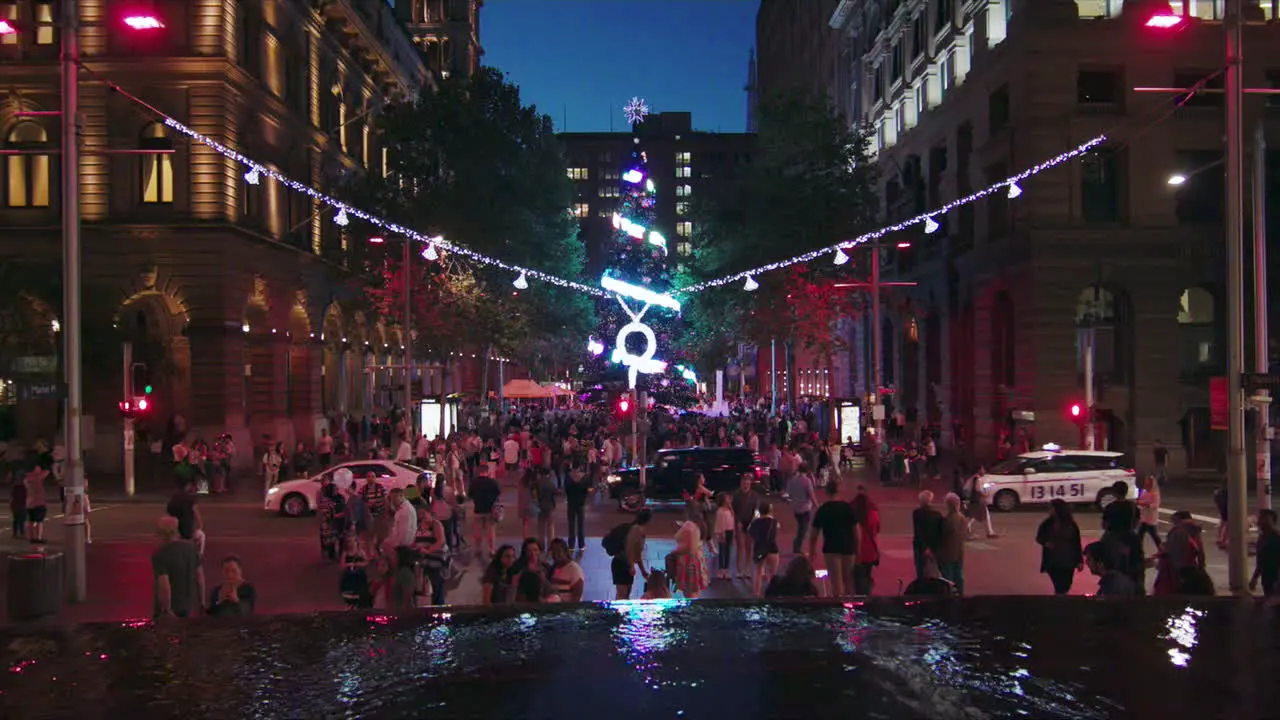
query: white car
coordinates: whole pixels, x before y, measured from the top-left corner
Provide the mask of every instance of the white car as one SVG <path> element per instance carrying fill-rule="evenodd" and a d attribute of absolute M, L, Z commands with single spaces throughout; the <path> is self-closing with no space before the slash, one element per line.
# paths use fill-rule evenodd
<path fill-rule="evenodd" d="M 315 510 L 322 477 L 332 477 L 335 472 L 341 469 L 350 470 L 358 487 L 363 485 L 369 473 L 374 473 L 379 483 L 389 490 L 414 485 L 421 476 L 431 480 L 432 472 L 407 463 L 388 460 L 363 460 L 339 464 L 311 477 L 282 482 L 268 489 L 264 500 L 264 509 L 296 518 Z"/>
<path fill-rule="evenodd" d="M 1112 487 L 1119 480 L 1127 485 L 1126 498 L 1137 498 L 1135 471 L 1122 465 L 1122 453 L 1106 451 L 1064 450 L 1052 445 L 1043 450 L 1026 453 L 993 466 L 982 479 L 983 494 L 998 511 L 1009 512 L 1024 504 L 1046 504 L 1057 498 L 1073 504 L 1095 504 L 1101 508 L 1120 498 Z"/>

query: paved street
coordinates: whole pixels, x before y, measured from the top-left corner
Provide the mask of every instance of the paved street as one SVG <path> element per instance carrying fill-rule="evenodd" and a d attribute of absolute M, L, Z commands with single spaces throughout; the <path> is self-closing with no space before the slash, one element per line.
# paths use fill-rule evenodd
<path fill-rule="evenodd" d="M 218 559 L 231 553 L 242 557 L 248 579 L 258 587 L 260 612 L 303 612 L 343 608 L 338 596 L 338 567 L 319 558 L 314 518 L 288 519 L 265 513 L 248 494 L 240 498 L 211 498 L 200 504 L 209 538 L 205 564 L 211 583 L 216 579 Z M 65 618 L 72 620 L 109 620 L 149 615 L 151 600 L 150 554 L 156 543 L 152 529 L 165 504 L 156 499 L 137 502 L 98 500 L 92 516 L 94 542 L 88 552 L 89 601 L 66 609 Z M 977 537 L 966 546 L 965 570 L 968 594 L 1049 594 L 1051 584 L 1038 571 L 1039 549 L 1032 540 L 1043 511 L 1032 509 L 1008 514 L 994 514 L 998 538 Z M 912 576 L 910 512 L 914 504 L 914 490 L 872 488 L 881 508 L 883 527 L 881 538 L 882 563 L 876 571 L 875 595 L 895 595 Z M 608 500 L 589 505 L 587 519 L 588 548 L 581 561 L 587 576 L 587 600 L 613 599 L 606 556 L 599 541 L 613 525 L 626 519 Z M 1172 489 L 1165 495 L 1167 509 L 1185 508 L 1199 515 L 1209 538 L 1209 570 L 1220 590 L 1226 589 L 1226 556 L 1213 546 L 1212 503 L 1202 489 L 1191 496 Z M 659 509 L 650 527 L 649 560 L 657 564 L 673 546 L 672 538 L 683 509 Z M 456 563 L 461 576 L 450 592 L 450 601 L 461 604 L 479 602 L 481 566 L 464 556 Z M 750 593 L 748 581 L 715 582 L 707 597 L 738 597 Z M 1098 512 L 1080 509 L 1076 516 L 1088 543 L 1100 534 Z M 500 529 L 500 542 L 518 543 L 521 525 L 511 512 Z M 7 519 L 0 524 L 0 552 L 29 551 L 30 544 L 10 541 Z M 788 552 L 795 525 L 786 508 L 781 509 L 780 546 Z M 1092 593 L 1097 582 L 1086 572 L 1078 577 L 1073 593 Z M 57 518 L 49 524 L 51 548 L 58 549 L 64 531 Z M 7 586 L 7 563 L 0 563 L 0 576 Z M 564 521 L 559 517 L 558 530 L 563 535 Z"/>

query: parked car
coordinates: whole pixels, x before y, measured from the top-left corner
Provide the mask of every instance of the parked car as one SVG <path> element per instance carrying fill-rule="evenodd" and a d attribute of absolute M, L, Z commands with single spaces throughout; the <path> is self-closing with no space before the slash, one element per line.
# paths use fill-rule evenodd
<path fill-rule="evenodd" d="M 768 466 L 746 448 L 694 448 L 658 450 L 653 464 L 646 467 L 646 484 L 642 490 L 639 480 L 639 468 L 624 469 L 608 476 L 606 482 L 610 497 L 618 500 L 620 509 L 629 512 L 638 511 L 647 501 L 678 502 L 696 487 L 696 479 L 699 474 L 705 476 L 707 488 L 715 493 L 732 491 L 738 488 L 743 475 L 750 474 L 758 486 L 768 474 Z"/>
<path fill-rule="evenodd" d="M 1061 499 L 1072 504 L 1096 504 L 1100 509 L 1121 498 L 1112 488 L 1117 481 L 1122 481 L 1127 485 L 1126 498 L 1137 498 L 1135 470 L 1124 466 L 1121 453 L 1107 451 L 1065 450 L 1050 444 L 1045 449 L 1022 454 L 993 466 L 982 478 L 983 494 L 998 511 L 1009 512 L 1024 504 L 1046 504 L 1055 499 Z"/>
<path fill-rule="evenodd" d="M 374 473 L 379 483 L 389 490 L 415 485 L 419 478 L 426 478 L 428 483 L 433 476 L 431 472 L 411 464 L 389 460 L 361 460 L 339 464 L 311 477 L 282 482 L 268 489 L 265 496 L 264 509 L 292 517 L 298 517 L 314 511 L 322 478 L 331 477 L 340 469 L 349 469 L 358 485 L 363 485 L 369 473 Z"/>

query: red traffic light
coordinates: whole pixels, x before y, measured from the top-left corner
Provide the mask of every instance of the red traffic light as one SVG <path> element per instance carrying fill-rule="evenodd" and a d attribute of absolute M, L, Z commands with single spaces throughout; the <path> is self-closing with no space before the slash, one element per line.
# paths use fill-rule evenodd
<path fill-rule="evenodd" d="M 138 411 L 147 411 L 149 403 L 145 397 L 143 397 L 138 399 L 137 406 Z"/>
<path fill-rule="evenodd" d="M 625 399 L 620 400 L 618 404 L 618 409 L 620 413 L 625 413 L 629 412 L 630 408 L 630 403 L 629 399 Z"/>
<path fill-rule="evenodd" d="M 129 413 L 132 409 L 132 405 L 130 401 L 122 401 L 118 403 L 119 410 L 123 413 Z"/>
<path fill-rule="evenodd" d="M 1081 416 L 1083 410 L 1081 404 L 1073 404 L 1070 408 L 1070 413 L 1072 416 L 1077 418 Z"/>

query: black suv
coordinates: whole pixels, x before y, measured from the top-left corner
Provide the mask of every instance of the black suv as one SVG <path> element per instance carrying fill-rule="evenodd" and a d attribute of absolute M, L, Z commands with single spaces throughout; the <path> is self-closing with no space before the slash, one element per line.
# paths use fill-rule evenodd
<path fill-rule="evenodd" d="M 640 489 L 638 468 L 623 469 L 607 477 L 606 481 L 610 497 L 618 500 L 620 509 L 627 511 L 637 511 L 649 500 L 664 502 L 681 502 L 685 493 L 694 490 L 699 473 L 705 477 L 707 487 L 714 493 L 731 492 L 739 487 L 742 475 L 751 474 L 756 484 L 760 484 L 768 472 L 767 465 L 745 448 L 695 448 L 659 450 L 653 463 L 646 470 L 646 488 Z"/>

